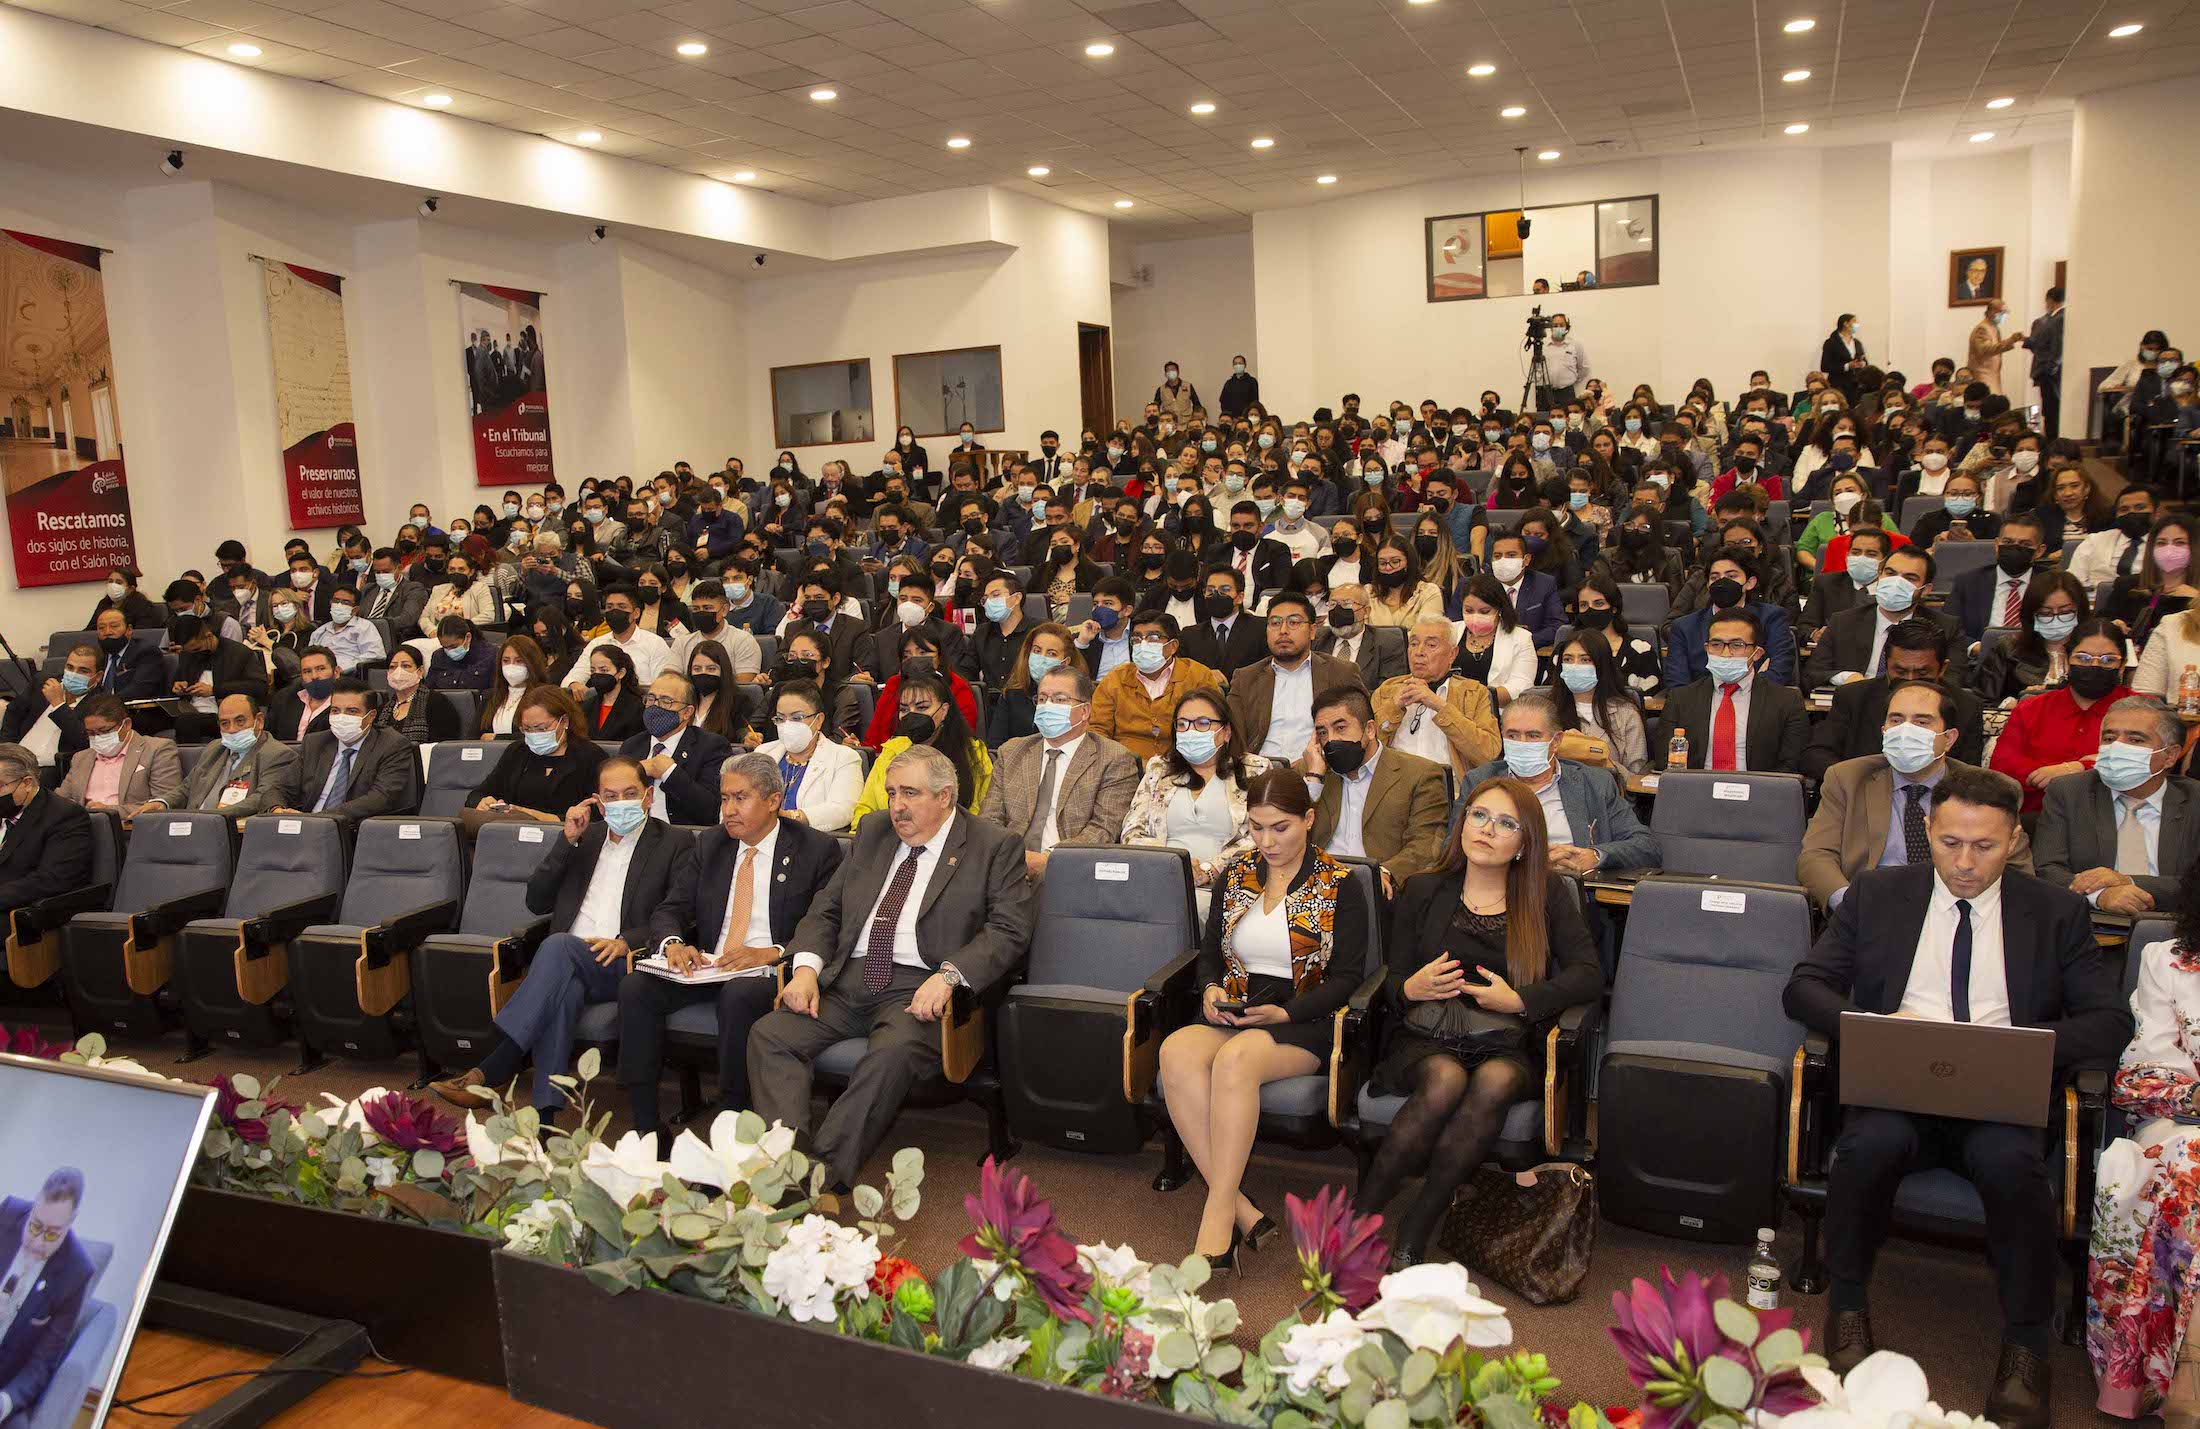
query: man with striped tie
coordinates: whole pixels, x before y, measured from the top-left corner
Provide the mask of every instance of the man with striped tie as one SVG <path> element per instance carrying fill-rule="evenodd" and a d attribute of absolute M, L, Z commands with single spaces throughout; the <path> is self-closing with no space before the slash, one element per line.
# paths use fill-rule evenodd
<path fill-rule="evenodd" d="M 838 1184 L 850 1184 L 889 1128 L 911 1086 L 941 1070 L 941 1022 L 958 987 L 980 992 L 1012 969 L 1028 950 L 1036 910 L 1020 835 L 957 810 L 957 773 L 947 757 L 919 744 L 896 756 L 884 775 L 889 807 L 862 820 L 851 853 L 786 945 L 794 957 L 778 1009 L 758 1021 L 749 1036 L 749 1078 L 758 1115 L 793 1127 Z M 811 1063 L 834 1043 L 867 1038 L 870 1046 L 822 1123 L 810 1135 Z"/>

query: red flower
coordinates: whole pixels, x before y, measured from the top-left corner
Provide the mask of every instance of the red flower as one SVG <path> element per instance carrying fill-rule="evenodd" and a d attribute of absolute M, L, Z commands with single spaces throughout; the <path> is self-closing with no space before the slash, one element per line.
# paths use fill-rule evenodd
<path fill-rule="evenodd" d="M 960 1243 L 963 1254 L 976 1258 L 988 1258 L 1016 1269 L 1055 1317 L 1090 1324 L 1091 1316 L 1082 1303 L 1091 1285 L 1091 1273 L 1081 1264 L 1074 1243 L 1060 1232 L 1050 1202 L 1037 1198 L 1028 1178 L 998 1166 L 989 1155 L 981 1170 L 981 1192 L 965 1198 L 966 1210 L 976 1229 Z"/>
<path fill-rule="evenodd" d="M 427 1102 L 390 1092 L 361 1104 L 362 1113 L 369 1128 L 384 1142 L 407 1151 L 431 1149 L 450 1156 L 467 1148 L 464 1131 L 456 1121 L 441 1114 Z"/>
<path fill-rule="evenodd" d="M 1388 1263 L 1388 1247 L 1380 1236 L 1381 1216 L 1355 1214 L 1341 1186 L 1324 1186 L 1310 1202 L 1285 1194 L 1287 1217 L 1302 1266 L 1302 1285 L 1312 1296 L 1356 1314 L 1375 1301 Z"/>
<path fill-rule="evenodd" d="M 914 1277 L 921 1280 L 921 1273 L 918 1267 L 906 1259 L 898 1257 L 882 1257 L 877 1263 L 870 1281 L 870 1288 L 873 1295 L 890 1300 L 902 1281 Z"/>
<path fill-rule="evenodd" d="M 23 1057 L 47 1060 L 57 1060 L 72 1049 L 69 1044 L 47 1042 L 37 1028 L 25 1025 L 12 1029 L 0 1028 L 0 1051 Z"/>
<path fill-rule="evenodd" d="M 240 1094 L 228 1073 L 215 1078 L 212 1084 L 217 1096 L 215 1109 L 220 1122 L 230 1133 L 250 1144 L 265 1144 L 269 1134 L 265 1115 L 278 1109 L 296 1114 L 300 1108 L 292 1104 L 264 1098 L 248 1098 Z M 239 1118 L 236 1109 L 252 1100 L 260 1100 L 263 1108 L 261 1117 Z"/>

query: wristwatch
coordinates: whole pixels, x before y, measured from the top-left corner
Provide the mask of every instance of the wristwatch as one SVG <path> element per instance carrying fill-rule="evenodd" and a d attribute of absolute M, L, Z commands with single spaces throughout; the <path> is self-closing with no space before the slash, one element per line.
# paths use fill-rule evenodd
<path fill-rule="evenodd" d="M 967 981 L 961 973 L 952 962 L 942 962 L 939 967 L 939 973 L 947 982 L 951 988 L 961 988 L 967 986 Z"/>

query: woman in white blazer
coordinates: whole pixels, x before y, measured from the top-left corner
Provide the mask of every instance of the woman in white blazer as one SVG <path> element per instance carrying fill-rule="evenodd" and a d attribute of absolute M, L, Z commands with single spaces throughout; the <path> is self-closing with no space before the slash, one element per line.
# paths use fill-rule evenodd
<path fill-rule="evenodd" d="M 1516 696 L 1536 686 L 1537 657 L 1532 634 L 1517 623 L 1513 605 L 1496 579 L 1484 572 L 1470 579 L 1462 598 L 1462 619 L 1452 624 L 1458 644 L 1453 668 L 1486 685 L 1500 709 Z"/>
<path fill-rule="evenodd" d="M 754 751 L 777 761 L 787 788 L 782 811 L 799 816 L 812 828 L 828 834 L 847 831 L 866 776 L 861 758 L 855 750 L 826 737 L 822 694 L 812 681 L 795 681 L 778 688 L 771 698 L 772 725 L 778 735 Z"/>
<path fill-rule="evenodd" d="M 2161 620 L 2148 639 L 2130 683 L 2134 690 L 2177 703 L 2183 671 L 2189 666 L 2200 666 L 2200 606 Z"/>

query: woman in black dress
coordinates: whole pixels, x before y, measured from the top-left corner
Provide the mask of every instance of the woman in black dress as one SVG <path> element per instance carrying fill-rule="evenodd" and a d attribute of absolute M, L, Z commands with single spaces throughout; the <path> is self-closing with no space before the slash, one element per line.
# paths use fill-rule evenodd
<path fill-rule="evenodd" d="M 583 713 L 570 695 L 559 686 L 546 683 L 531 687 L 521 700 L 515 727 L 520 737 L 505 745 L 495 766 L 467 798 L 461 824 L 469 839 L 487 822 L 512 821 L 561 824 L 568 809 L 595 794 L 597 768 L 607 756 L 585 733 Z"/>
<path fill-rule="evenodd" d="M 643 732 L 642 705 L 635 667 L 631 659 L 615 642 L 604 641 L 589 652 L 588 693 L 582 697 L 581 706 L 586 718 L 585 737 L 600 742 L 619 743 L 634 734 Z"/>
<path fill-rule="evenodd" d="M 1266 1082 L 1316 1074 L 1323 1066 L 1331 1041 L 1330 1017 L 1349 999 L 1362 974 L 1371 913 L 1356 881 L 1311 840 L 1315 808 L 1298 773 L 1281 766 L 1251 779 L 1246 786 L 1246 829 L 1254 847 L 1215 868 L 1199 966 L 1201 1018 L 1169 1035 L 1160 1050 L 1160 1073 L 1172 1122 L 1209 1189 L 1195 1247 L 1217 1269 L 1235 1270 L 1241 1242 L 1254 1249 L 1275 1226 L 1239 1189 L 1259 1121 L 1259 1090 Z"/>
<path fill-rule="evenodd" d="M 1354 1200 L 1362 1213 L 1381 1213 L 1411 1174 L 1425 1178 L 1392 1237 L 1394 1270 L 1418 1263 L 1458 1188 L 1488 1156 L 1510 1108 L 1539 1089 L 1547 1027 L 1565 1008 L 1594 1001 L 1603 991 L 1600 965 L 1573 887 L 1550 873 L 1543 805 L 1525 783 L 1500 776 L 1474 790 L 1445 868 L 1406 879 L 1393 905 L 1385 999 L 1395 1016 L 1383 1059 L 1370 1078 L 1378 1095 L 1407 1095 Z"/>

